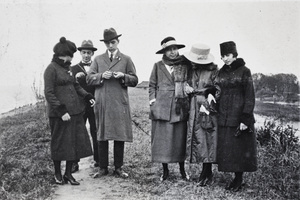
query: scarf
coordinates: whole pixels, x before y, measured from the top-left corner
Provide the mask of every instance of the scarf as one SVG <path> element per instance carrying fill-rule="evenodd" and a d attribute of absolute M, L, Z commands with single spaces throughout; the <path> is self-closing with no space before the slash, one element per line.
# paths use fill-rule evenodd
<path fill-rule="evenodd" d="M 178 55 L 175 59 L 171 59 L 164 55 L 163 54 L 162 60 L 166 65 L 173 66 L 173 71 L 175 86 L 175 104 L 176 104 L 175 108 L 176 114 L 182 114 L 184 119 L 188 116 L 189 106 L 189 100 L 187 94 L 186 94 L 184 89 L 187 81 L 187 65 L 184 64 L 184 59 L 182 56 Z"/>
<path fill-rule="evenodd" d="M 70 61 L 64 62 L 65 61 L 61 59 L 56 55 L 54 53 L 52 60 L 52 62 L 54 62 L 58 64 L 59 65 L 64 68 L 69 69 L 69 68 L 71 64 L 71 62 Z"/>

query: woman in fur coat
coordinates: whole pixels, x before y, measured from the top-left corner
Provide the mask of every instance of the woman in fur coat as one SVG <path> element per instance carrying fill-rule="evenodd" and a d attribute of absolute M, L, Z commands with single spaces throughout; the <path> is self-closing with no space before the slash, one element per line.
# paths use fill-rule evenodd
<path fill-rule="evenodd" d="M 186 152 L 186 140 L 187 126 L 188 108 L 189 106 L 188 97 L 183 90 L 187 80 L 187 66 L 182 62 L 184 58 L 178 54 L 178 49 L 185 47 L 184 45 L 177 44 L 174 37 L 168 37 L 163 39 L 161 43 L 162 49 L 155 53 L 158 54 L 163 54 L 162 60 L 154 64 L 149 83 L 150 116 L 152 123 L 151 140 L 152 162 L 162 163 L 163 169 L 163 174 L 161 178 L 162 181 L 167 179 L 169 175 L 168 163 L 179 163 L 181 176 L 184 180 L 189 178 L 185 171 L 184 164 Z"/>
<path fill-rule="evenodd" d="M 236 44 L 232 41 L 220 43 L 221 58 L 225 64 L 220 70 L 218 76 L 221 89 L 221 93 L 218 110 L 219 111 L 218 126 L 219 131 L 218 136 L 218 148 L 217 153 L 218 167 L 219 171 L 235 173 L 235 178 L 227 185 L 225 189 L 230 190 L 237 191 L 241 189 L 244 172 L 252 172 L 257 170 L 257 161 L 256 138 L 254 127 L 255 120 L 254 117 L 253 112 L 255 104 L 255 96 L 253 82 L 250 69 L 245 66 L 245 61 L 241 58 L 237 58 L 238 54 L 236 48 Z"/>
<path fill-rule="evenodd" d="M 54 47 L 54 53 L 52 61 L 45 70 L 44 75 L 45 88 L 44 90 L 46 99 L 51 132 L 51 157 L 54 163 L 55 173 L 54 177 L 56 184 L 61 184 L 70 182 L 73 185 L 79 185 L 72 175 L 71 172 L 72 165 L 75 160 L 92 155 L 91 143 L 85 125 L 83 117 L 85 105 L 79 97 L 79 95 L 93 106 L 94 102 L 93 95 L 85 91 L 76 81 L 74 76 L 70 70 L 71 61 L 76 50 L 75 44 L 64 37 L 62 37 L 59 42 Z M 64 176 L 61 175 L 61 161 L 66 159 L 66 167 Z"/>

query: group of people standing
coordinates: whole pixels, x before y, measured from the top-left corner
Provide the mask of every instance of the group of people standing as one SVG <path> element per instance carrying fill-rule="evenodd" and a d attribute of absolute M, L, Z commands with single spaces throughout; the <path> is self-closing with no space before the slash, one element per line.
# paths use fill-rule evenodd
<path fill-rule="evenodd" d="M 185 170 L 185 163 L 187 159 L 192 163 L 202 163 L 202 170 L 197 183 L 201 186 L 212 184 L 213 179 L 212 164 L 217 164 L 220 171 L 235 173 L 235 177 L 226 188 L 237 192 L 241 188 L 243 172 L 251 172 L 257 170 L 256 151 L 256 141 L 253 112 L 255 101 L 253 84 L 250 71 L 242 58 L 237 58 L 236 44 L 231 41 L 220 44 L 221 52 L 221 58 L 225 64 L 220 70 L 214 62 L 214 57 L 210 52 L 209 46 L 202 44 L 196 44 L 192 46 L 190 51 L 180 55 L 178 50 L 186 45 L 177 44 L 174 37 L 167 37 L 161 41 L 161 49 L 155 53 L 163 55 L 162 60 L 154 64 L 149 83 L 150 117 L 152 123 L 151 138 L 152 162 L 162 163 L 163 171 L 161 178 L 162 182 L 169 177 L 168 163 L 179 163 L 181 177 L 186 180 L 190 179 Z M 132 142 L 133 138 L 128 93 L 127 88 L 136 86 L 138 82 L 135 67 L 130 57 L 120 52 L 118 47 L 120 35 L 112 28 L 104 30 L 102 41 L 107 48 L 106 52 L 91 59 L 97 49 L 90 40 L 84 40 L 78 49 L 75 44 L 64 37 L 53 47 L 54 55 L 44 74 L 45 90 L 51 134 L 51 155 L 54 165 L 54 179 L 57 184 L 71 183 L 73 185 L 80 185 L 71 174 L 79 170 L 79 159 L 92 155 L 94 156 L 94 167 L 100 167 L 94 178 L 107 175 L 109 163 L 109 140 L 114 140 L 114 174 L 124 178 L 129 176 L 122 168 L 124 155 L 124 142 Z M 71 67 L 71 63 L 74 53 L 79 50 L 83 61 Z M 89 120 L 92 146 L 85 124 Z M 65 174 L 61 175 L 61 163 L 66 160 Z"/>
<path fill-rule="evenodd" d="M 69 182 L 73 185 L 80 185 L 71 174 L 79 170 L 79 163 L 80 159 L 88 156 L 94 155 L 94 167 L 99 167 L 98 172 L 94 176 L 94 178 L 108 174 L 109 158 L 109 140 L 114 140 L 114 175 L 126 178 L 129 175 L 122 169 L 124 154 L 124 142 L 132 142 L 133 138 L 131 123 L 131 118 L 127 88 L 136 86 L 138 82 L 135 67 L 130 57 L 120 52 L 118 48 L 120 34 L 119 36 L 114 28 L 104 29 L 102 41 L 107 48 L 106 52 L 95 57 L 94 62 L 91 59 L 97 49 L 90 40 L 83 40 L 81 47 L 77 48 L 75 44 L 64 37 L 61 37 L 59 42 L 53 48 L 54 54 L 51 62 L 46 69 L 44 73 L 45 90 L 51 133 L 51 155 L 54 165 L 54 175 L 55 183 L 61 185 Z M 76 65 L 71 66 L 71 62 L 74 54 L 78 49 L 82 57 L 82 61 Z M 93 145 L 91 145 L 90 139 L 85 124 L 89 119 L 90 131 Z M 66 160 L 66 166 L 64 175 L 61 174 L 61 161 Z"/>
<path fill-rule="evenodd" d="M 213 181 L 212 164 L 218 164 L 219 171 L 236 173 L 234 179 L 229 182 L 225 189 L 236 191 L 240 190 L 242 185 L 244 172 L 252 172 L 257 170 L 256 136 L 254 130 L 254 117 L 253 112 L 255 103 L 254 88 L 250 70 L 246 67 L 243 59 L 238 57 L 236 45 L 232 40 L 220 44 L 221 58 L 225 64 L 220 70 L 214 62 L 214 57 L 210 52 L 209 46 L 199 43 L 192 46 L 190 51 L 180 55 L 177 50 L 186 46 L 177 43 L 174 37 L 167 37 L 161 41 L 161 49 L 155 53 L 163 55 L 161 61 L 155 63 L 150 77 L 149 88 L 150 117 L 152 121 L 152 135 L 151 140 L 152 162 L 162 163 L 163 171 L 161 181 L 166 180 L 169 176 L 168 163 L 179 163 L 179 171 L 183 179 L 189 179 L 189 175 L 185 172 L 184 161 L 188 160 L 192 163 L 202 163 L 202 170 L 198 180 L 198 186 L 210 185 Z"/>

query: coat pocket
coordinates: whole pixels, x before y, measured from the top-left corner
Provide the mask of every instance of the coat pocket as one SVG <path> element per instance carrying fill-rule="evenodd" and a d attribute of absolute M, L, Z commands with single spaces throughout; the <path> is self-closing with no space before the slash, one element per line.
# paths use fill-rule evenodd
<path fill-rule="evenodd" d="M 199 122 L 201 127 L 206 130 L 209 129 L 213 129 L 214 127 L 213 121 L 211 116 L 204 113 L 199 113 Z"/>

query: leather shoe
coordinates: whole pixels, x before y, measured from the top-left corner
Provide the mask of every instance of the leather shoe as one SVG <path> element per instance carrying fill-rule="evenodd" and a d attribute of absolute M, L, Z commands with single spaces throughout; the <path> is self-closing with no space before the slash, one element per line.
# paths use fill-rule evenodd
<path fill-rule="evenodd" d="M 71 173 L 75 173 L 75 172 L 79 171 L 79 165 L 76 161 L 76 163 L 73 163 L 72 166 Z"/>
<path fill-rule="evenodd" d="M 237 180 L 235 185 L 232 187 L 232 191 L 234 192 L 238 192 L 242 187 L 242 180 Z"/>
<path fill-rule="evenodd" d="M 162 181 L 166 180 L 169 176 L 169 170 L 164 170 L 163 173 L 164 174 L 160 177 L 160 181 Z"/>
<path fill-rule="evenodd" d="M 114 174 L 123 178 L 127 178 L 129 176 L 128 173 L 125 172 L 121 169 L 123 168 L 117 168 L 116 170 L 115 168 Z"/>
<path fill-rule="evenodd" d="M 203 187 L 204 187 L 206 182 L 206 178 L 205 177 L 201 179 L 200 178 L 197 185 Z"/>
<path fill-rule="evenodd" d="M 234 179 L 228 184 L 227 185 L 225 188 L 225 190 L 230 190 L 235 187 L 236 183 L 237 183 L 237 179 L 236 178 Z"/>
<path fill-rule="evenodd" d="M 94 177 L 92 178 L 98 178 L 102 176 L 104 176 L 108 174 L 108 169 L 106 168 L 100 168 L 98 172 L 92 176 Z"/>
<path fill-rule="evenodd" d="M 70 182 L 71 185 L 80 185 L 80 183 L 75 180 L 74 177 L 70 176 L 69 178 L 67 175 L 64 175 L 63 178 L 65 182 L 66 183 Z"/>
<path fill-rule="evenodd" d="M 63 181 L 61 173 L 60 175 L 54 175 L 54 179 L 56 184 L 61 185 L 63 185 Z"/>
<path fill-rule="evenodd" d="M 212 173 L 206 177 L 205 185 L 212 185 L 213 183 L 213 174 Z"/>

